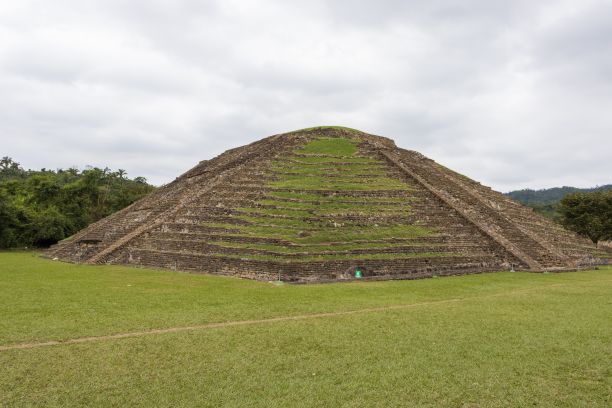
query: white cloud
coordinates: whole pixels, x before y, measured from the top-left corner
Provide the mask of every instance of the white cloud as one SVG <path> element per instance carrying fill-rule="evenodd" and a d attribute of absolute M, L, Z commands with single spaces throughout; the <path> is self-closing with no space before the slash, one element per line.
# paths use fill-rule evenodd
<path fill-rule="evenodd" d="M 579 1 L 506 2 L 485 0 L 408 2 L 398 0 L 364 1 L 129 1 L 24 1 L 0 4 L 0 155 L 9 155 L 31 168 L 96 165 L 127 169 L 131 176 L 143 175 L 156 183 L 166 183 L 201 160 L 268 135 L 321 124 L 341 124 L 393 138 L 399 146 L 414 149 L 477 180 L 501 190 L 569 184 L 587 186 L 612 182 L 611 135 L 612 123 L 612 7 L 608 0 Z"/>

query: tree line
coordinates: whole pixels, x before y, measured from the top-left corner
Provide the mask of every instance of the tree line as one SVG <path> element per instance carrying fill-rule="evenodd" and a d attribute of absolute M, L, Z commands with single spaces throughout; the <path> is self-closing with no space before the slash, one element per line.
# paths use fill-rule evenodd
<path fill-rule="evenodd" d="M 127 206 L 155 189 L 142 177 L 128 178 L 125 170 L 120 169 L 113 171 L 108 168 L 101 169 L 96 167 L 80 170 L 75 168 L 52 170 L 24 170 L 19 163 L 8 157 L 3 157 L 0 161 L 0 248 L 31 247 L 46 247 L 68 237 L 90 224 Z"/>
<path fill-rule="evenodd" d="M 534 209 L 534 211 L 558 222 L 562 222 L 562 215 L 559 210 L 560 202 L 565 196 L 574 193 L 588 193 L 592 192 L 612 190 L 612 184 L 608 184 L 591 188 L 579 188 L 567 186 L 536 190 L 528 189 L 517 190 L 506 193 L 509 197 L 521 203 Z"/>

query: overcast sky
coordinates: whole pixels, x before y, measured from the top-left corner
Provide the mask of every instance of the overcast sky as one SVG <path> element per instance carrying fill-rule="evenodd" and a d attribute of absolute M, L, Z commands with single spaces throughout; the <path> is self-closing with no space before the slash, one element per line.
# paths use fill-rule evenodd
<path fill-rule="evenodd" d="M 130 177 L 143 176 L 155 184 L 167 183 L 200 161 L 269 135 L 317 125 L 343 125 L 392 138 L 399 147 L 416 150 L 453 169 L 501 191 L 569 185 L 584 187 L 612 182 L 612 0 L 537 1 L 451 0 L 304 1 L 246 0 L 193 1 L 61 0 L 7 0 L 0 2 L 0 156 L 9 155 L 27 168 L 52 168 L 89 165 L 126 169 Z"/>

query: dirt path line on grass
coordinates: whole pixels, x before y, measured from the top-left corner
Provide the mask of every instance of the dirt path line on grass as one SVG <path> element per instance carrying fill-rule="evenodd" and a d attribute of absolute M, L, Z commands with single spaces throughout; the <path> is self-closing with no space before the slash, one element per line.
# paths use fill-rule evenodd
<path fill-rule="evenodd" d="M 574 286 L 575 282 L 571 284 L 565 283 L 554 284 L 532 288 L 496 293 L 487 295 L 448 299 L 407 304 L 403 304 L 333 312 L 316 313 L 303 315 L 285 316 L 261 319 L 230 321 L 187 326 L 183 326 L 113 334 L 109 335 L 82 337 L 64 340 L 54 340 L 43 342 L 14 344 L 12 345 L 0 345 L 0 351 L 27 349 L 59 345 L 66 345 L 146 336 L 153 335 L 219 328 L 260 324 L 321 318 L 380 312 L 413 308 L 423 306 L 435 305 L 506 296 L 527 293 L 541 289 L 563 286 Z"/>

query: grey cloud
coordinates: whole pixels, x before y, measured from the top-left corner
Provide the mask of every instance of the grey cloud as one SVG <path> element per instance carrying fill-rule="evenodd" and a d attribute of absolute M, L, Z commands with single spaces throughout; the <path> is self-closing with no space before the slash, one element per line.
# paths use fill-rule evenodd
<path fill-rule="evenodd" d="M 612 46 L 612 8 L 606 0 L 518 1 L 361 1 L 257 2 L 246 0 L 216 1 L 96 1 L 39 3 L 25 1 L 0 8 L 0 155 L 10 155 L 30 167 L 107 166 L 126 169 L 131 176 L 142 175 L 157 183 L 166 183 L 201 160 L 268 135 L 321 124 L 340 124 L 394 138 L 399 146 L 417 150 L 498 190 L 571 184 L 582 186 L 609 183 L 612 172 L 610 129 Z"/>

